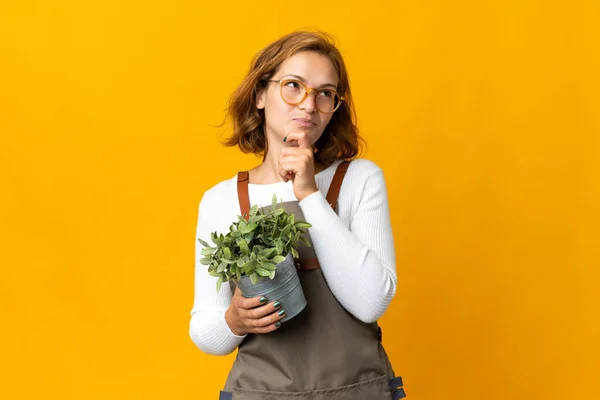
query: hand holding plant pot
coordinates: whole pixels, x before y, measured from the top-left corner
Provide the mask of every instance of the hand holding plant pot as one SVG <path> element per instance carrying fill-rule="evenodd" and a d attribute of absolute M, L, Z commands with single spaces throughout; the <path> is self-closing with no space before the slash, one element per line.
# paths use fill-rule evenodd
<path fill-rule="evenodd" d="M 310 246 L 309 242 L 304 235 L 305 229 L 311 227 L 310 223 L 295 220 L 294 214 L 287 213 L 274 195 L 271 210 L 266 213 L 260 211 L 257 205 L 251 207 L 248 220 L 241 216 L 230 227 L 227 235 L 211 233 L 211 239 L 215 246 L 211 246 L 200 238 L 197 239 L 204 247 L 201 252 L 204 257 L 199 261 L 208 267 L 209 274 L 218 278 L 217 283 L 217 292 L 223 283 L 233 280 L 240 289 L 244 297 L 264 296 L 272 299 L 276 298 L 285 305 L 286 315 L 281 321 L 289 320 L 302 311 L 306 307 L 306 302 L 293 259 L 299 257 L 298 246 L 301 241 Z"/>

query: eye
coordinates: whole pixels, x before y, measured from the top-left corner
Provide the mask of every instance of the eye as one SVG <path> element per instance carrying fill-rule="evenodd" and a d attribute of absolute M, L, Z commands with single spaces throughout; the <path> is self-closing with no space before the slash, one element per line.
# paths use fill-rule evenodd
<path fill-rule="evenodd" d="M 301 86 L 299 82 L 294 80 L 284 81 L 284 86 L 287 87 L 297 89 L 301 88 Z"/>
<path fill-rule="evenodd" d="M 319 96 L 322 97 L 330 98 L 334 97 L 334 92 L 330 90 L 322 90 L 319 92 Z"/>

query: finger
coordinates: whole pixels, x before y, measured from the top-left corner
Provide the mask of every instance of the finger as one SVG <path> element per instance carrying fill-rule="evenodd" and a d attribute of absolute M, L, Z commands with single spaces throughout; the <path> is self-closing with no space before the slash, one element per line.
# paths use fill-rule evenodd
<path fill-rule="evenodd" d="M 242 296 L 240 291 L 239 295 L 235 299 L 237 307 L 244 310 L 248 310 L 264 305 L 268 301 L 266 297 L 262 297 L 246 298 Z M 236 288 L 236 292 L 240 289 Z"/>
<path fill-rule="evenodd" d="M 285 313 L 284 313 L 280 315 L 280 314 L 276 312 L 257 320 L 255 320 L 255 329 L 261 329 L 266 328 L 273 327 L 277 328 L 276 323 L 285 317 Z"/>
<path fill-rule="evenodd" d="M 281 177 L 287 181 L 287 180 L 292 179 L 293 175 L 293 172 L 288 170 L 284 169 L 280 163 L 278 163 L 278 168 L 277 166 L 278 173 Z"/>
<path fill-rule="evenodd" d="M 292 155 L 287 155 L 283 157 L 280 158 L 279 163 L 283 165 L 284 164 L 291 164 L 296 165 L 299 167 L 306 163 L 307 164 L 309 160 L 306 158 L 309 157 L 305 154 L 296 154 Z"/>
<path fill-rule="evenodd" d="M 287 135 L 285 141 L 286 143 L 290 142 L 292 143 L 296 142 L 300 148 L 312 148 L 312 144 L 311 144 L 307 135 L 305 132 L 299 131 L 301 132 L 293 132 Z"/>
<path fill-rule="evenodd" d="M 287 162 L 280 162 L 279 167 L 283 173 L 279 174 L 285 178 L 283 179 L 292 179 L 295 174 L 296 174 L 297 170 L 297 164 L 293 162 L 285 161 Z"/>
<path fill-rule="evenodd" d="M 297 147 L 283 147 L 280 151 L 280 158 L 281 158 L 292 155 L 303 155 L 314 156 L 314 152 L 310 149 Z"/>
<path fill-rule="evenodd" d="M 305 155 L 299 155 L 297 156 L 288 156 L 280 160 L 279 165 L 283 171 L 291 172 L 295 175 L 299 174 L 300 176 L 304 174 L 308 168 L 308 164 L 310 161 L 309 157 Z"/>
<path fill-rule="evenodd" d="M 246 311 L 246 318 L 257 320 L 270 315 L 274 313 L 276 314 L 280 311 L 281 307 L 281 302 L 271 302 L 269 304 Z M 265 324 L 260 325 L 264 326 Z"/>
<path fill-rule="evenodd" d="M 259 328 L 255 328 L 254 331 L 256 333 L 262 334 L 266 334 L 274 331 L 280 328 L 281 326 L 281 322 L 278 323 L 280 324 L 275 323 L 265 327 Z"/>
<path fill-rule="evenodd" d="M 282 324 L 281 319 L 285 318 L 285 312 L 282 312 L 281 316 L 277 313 L 273 313 L 259 320 L 255 320 L 255 327 L 251 329 L 258 333 L 267 333 L 280 328 Z"/>

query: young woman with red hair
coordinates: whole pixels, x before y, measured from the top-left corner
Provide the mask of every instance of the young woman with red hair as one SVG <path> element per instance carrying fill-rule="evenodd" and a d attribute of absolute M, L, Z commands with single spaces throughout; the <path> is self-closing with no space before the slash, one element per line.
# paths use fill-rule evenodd
<path fill-rule="evenodd" d="M 282 323 L 286 305 L 276 299 L 244 298 L 234 285 L 222 285 L 220 292 L 215 292 L 215 280 L 199 262 L 202 244 L 196 243 L 195 297 L 190 322 L 190 337 L 207 354 L 226 355 L 238 348 L 238 353 L 221 395 L 221 399 L 270 400 L 294 399 L 329 400 L 390 400 L 404 397 L 401 379 L 395 375 L 381 342 L 381 331 L 376 322 L 387 309 L 396 291 L 395 255 L 385 180 L 382 171 L 374 162 L 358 157 L 363 143 L 358 132 L 347 71 L 340 53 L 328 35 L 314 32 L 293 32 L 272 43 L 257 54 L 246 77 L 231 98 L 228 113 L 233 125 L 233 134 L 224 144 L 263 157 L 258 166 L 217 184 L 205 192 L 199 204 L 197 238 L 209 238 L 212 231 L 227 232 L 230 224 L 252 204 L 269 207 L 274 193 L 297 218 L 311 223 L 308 233 L 312 246 L 305 248 L 297 264 L 299 276 L 308 306 L 292 320 Z"/>

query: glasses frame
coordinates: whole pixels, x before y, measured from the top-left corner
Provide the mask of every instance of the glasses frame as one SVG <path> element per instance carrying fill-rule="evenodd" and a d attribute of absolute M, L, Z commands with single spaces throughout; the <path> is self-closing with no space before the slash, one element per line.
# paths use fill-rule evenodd
<path fill-rule="evenodd" d="M 280 84 L 280 95 L 283 101 L 288 104 L 294 106 L 300 104 L 307 99 L 312 91 L 327 90 L 331 91 L 338 96 L 339 100 L 338 104 L 332 111 L 328 112 L 323 111 L 318 108 L 316 100 L 315 101 L 315 106 L 319 112 L 326 114 L 332 114 L 339 109 L 342 103 L 345 99 L 342 95 L 335 90 L 331 89 L 317 88 L 311 88 L 306 85 L 298 79 L 284 78 L 278 80 L 272 79 L 267 80 L 267 82 L 275 82 Z M 286 101 L 283 95 L 283 88 L 285 82 L 296 82 L 301 85 L 305 89 L 305 93 L 303 97 L 299 102 L 293 103 Z"/>

